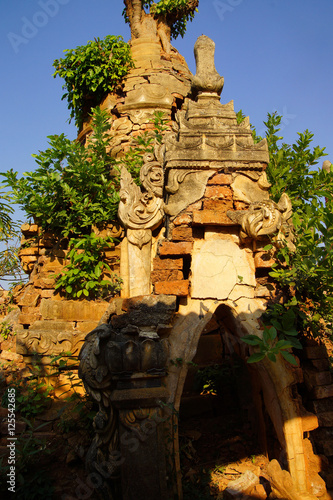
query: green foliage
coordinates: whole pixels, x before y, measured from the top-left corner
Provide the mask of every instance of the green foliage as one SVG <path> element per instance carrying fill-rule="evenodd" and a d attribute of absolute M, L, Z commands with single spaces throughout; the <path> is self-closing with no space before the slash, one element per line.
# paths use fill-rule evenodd
<path fill-rule="evenodd" d="M 317 146 L 311 150 L 310 145 L 314 136 L 307 130 L 303 133 L 299 133 L 297 142 L 293 145 L 279 144 L 282 139 L 278 134 L 282 116 L 268 115 L 266 135 L 270 154 L 270 161 L 267 171 L 268 178 L 272 185 L 271 192 L 272 197 L 276 202 L 284 192 L 288 194 L 292 202 L 294 214 L 293 218 L 296 240 L 296 252 L 291 252 L 285 247 L 280 249 L 277 254 L 277 262 L 270 275 L 277 280 L 280 286 L 287 288 L 293 301 L 293 311 L 299 328 L 306 329 L 314 335 L 328 333 L 332 334 L 333 265 L 333 172 L 327 172 L 317 167 L 318 161 L 324 154 L 324 149 Z"/>
<path fill-rule="evenodd" d="M 80 127 L 83 121 L 93 108 L 99 104 L 107 93 L 114 91 L 117 86 L 123 79 L 133 65 L 130 53 L 130 46 L 119 36 L 112 36 L 108 35 L 102 41 L 98 38 L 93 41 L 89 41 L 86 45 L 77 47 L 71 50 L 65 50 L 66 56 L 61 59 L 56 59 L 53 64 L 56 70 L 53 76 L 59 75 L 65 82 L 62 88 L 66 91 L 61 99 L 67 99 L 68 105 L 70 112 L 70 119 L 75 118 L 76 125 Z"/>
<path fill-rule="evenodd" d="M 231 363 L 225 362 L 222 364 L 216 364 L 207 366 L 198 370 L 195 375 L 194 382 L 194 390 L 203 394 L 210 394 L 219 395 L 223 394 L 223 389 L 227 386 L 229 386 L 235 383 L 234 366 L 232 365 L 237 365 L 237 361 L 235 360 Z"/>
<path fill-rule="evenodd" d="M 271 186 L 271 198 L 277 202 L 283 193 L 287 193 L 292 201 L 296 251 L 292 252 L 285 246 L 277 249 L 276 261 L 270 274 L 278 283 L 284 294 L 284 303 L 270 305 L 262 318 L 265 326 L 262 339 L 254 335 L 243 338 L 244 342 L 257 347 L 258 351 L 249 358 L 249 362 L 259 361 L 266 356 L 272 361 L 276 361 L 276 355 L 280 352 L 287 361 L 296 365 L 296 360 L 288 350 L 293 347 L 299 349 L 303 347 L 296 337 L 304 331 L 314 335 L 332 335 L 333 269 L 333 170 L 327 172 L 317 167 L 318 161 L 324 154 L 324 149 L 317 146 L 311 149 L 313 134 L 307 130 L 298 134 L 298 139 L 295 144 L 289 145 L 282 142 L 283 138 L 278 133 L 282 117 L 275 113 L 268 115 L 266 136 L 270 155 L 270 162 L 266 172 Z"/>
<path fill-rule="evenodd" d="M 3 190 L 4 186 L 0 186 L 1 191 L 0 192 L 0 241 L 3 241 L 7 239 L 12 237 L 15 230 L 15 226 L 12 220 L 12 216 L 14 212 L 14 209 L 12 205 L 12 198 L 11 194 Z"/>
<path fill-rule="evenodd" d="M 6 321 L 2 321 L 0 325 L 0 341 L 5 340 L 7 340 L 12 333 L 12 326 Z"/>
<path fill-rule="evenodd" d="M 16 394 L 15 396 L 16 400 L 16 411 L 23 417 L 27 419 L 33 418 L 42 413 L 46 409 L 47 409 L 51 401 L 50 394 L 53 388 L 40 379 L 41 369 L 36 363 L 30 370 L 31 371 L 30 376 L 26 379 L 15 378 L 11 383 L 11 387 L 15 388 Z M 8 407 L 8 392 L 5 390 L 1 403 L 3 407 Z"/>
<path fill-rule="evenodd" d="M 105 238 L 97 237 L 93 232 L 89 235 L 84 235 L 79 238 L 70 240 L 69 245 L 70 250 L 68 255 L 71 262 L 64 267 L 62 273 L 58 274 L 55 289 L 64 292 L 68 298 L 76 299 L 82 297 L 92 299 L 99 297 L 106 297 L 120 290 L 121 279 L 112 274 L 110 267 L 104 262 L 105 258 L 104 251 L 110 246 Z M 110 279 L 102 278 L 105 272 L 109 273 Z"/>
<path fill-rule="evenodd" d="M 86 148 L 77 141 L 71 141 L 62 134 L 58 136 L 50 136 L 50 148 L 34 156 L 38 166 L 34 172 L 25 173 L 23 178 L 17 178 L 17 172 L 10 171 L 5 174 L 7 184 L 13 191 L 14 201 L 21 205 L 22 209 L 39 224 L 43 230 L 64 236 L 77 236 L 83 233 L 90 234 L 92 225 L 116 219 L 119 200 L 119 182 L 118 175 L 110 172 L 111 160 L 107 152 L 108 133 L 109 127 L 107 113 L 97 108 L 93 112 L 92 135 Z"/>
<path fill-rule="evenodd" d="M 188 12 L 186 9 L 188 0 L 161 0 L 155 4 L 152 0 L 147 0 L 149 1 L 144 2 L 145 6 L 150 7 L 150 11 L 154 17 L 158 17 L 175 16 L 175 18 L 171 28 L 171 37 L 175 39 L 179 36 L 184 37 L 188 21 L 192 21 L 197 10 Z"/>
<path fill-rule="evenodd" d="M 18 224 L 13 221 L 12 217 L 14 213 L 12 193 L 4 190 L 4 186 L 0 186 L 0 279 L 3 281 L 9 281 L 13 283 L 22 280 L 21 269 L 18 257 L 18 246 L 15 242 L 15 240 L 18 236 Z M 5 174 L 1 173 L 0 175 L 4 176 Z"/>
<path fill-rule="evenodd" d="M 261 141 L 262 139 L 262 137 L 257 135 L 255 127 L 251 124 L 250 124 L 252 131 L 252 137 L 255 144 Z M 245 119 L 246 117 L 243 113 L 242 109 L 240 109 L 236 114 L 237 124 L 241 124 Z"/>
<path fill-rule="evenodd" d="M 198 8 L 188 9 L 188 0 L 161 0 L 156 3 L 152 0 L 142 0 L 142 7 L 154 17 L 163 20 L 169 20 L 169 24 L 171 29 L 171 38 L 176 39 L 179 35 L 184 38 L 188 22 L 193 20 L 195 13 L 198 12 Z M 126 23 L 130 22 L 127 16 L 126 7 L 123 11 L 123 15 Z"/>
<path fill-rule="evenodd" d="M 265 326 L 263 332 L 263 337 L 261 338 L 255 335 L 249 335 L 242 338 L 242 341 L 252 346 L 256 346 L 258 348 L 258 352 L 255 353 L 250 356 L 247 361 L 249 363 L 260 362 L 266 355 L 270 361 L 275 362 L 276 360 L 276 356 L 280 353 L 288 361 L 292 364 L 297 365 L 296 358 L 286 350 L 292 348 L 292 343 L 282 339 L 277 341 L 277 331 L 275 327 L 269 327 Z"/>
<path fill-rule="evenodd" d="M 162 144 L 164 132 L 169 128 L 165 124 L 167 120 L 164 117 L 164 113 L 160 111 L 156 111 L 154 114 L 154 118 L 152 121 L 154 129 L 150 131 L 146 131 L 141 135 L 137 136 L 134 141 L 135 145 L 128 150 L 123 158 L 116 163 L 118 163 L 126 166 L 127 169 L 131 174 L 135 182 L 140 186 L 140 170 L 144 163 L 144 154 L 154 154 L 154 147 L 157 145 Z"/>

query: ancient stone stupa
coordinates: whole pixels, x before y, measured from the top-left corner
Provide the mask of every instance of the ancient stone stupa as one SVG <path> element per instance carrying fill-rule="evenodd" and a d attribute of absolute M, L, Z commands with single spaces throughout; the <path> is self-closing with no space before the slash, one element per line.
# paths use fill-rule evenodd
<path fill-rule="evenodd" d="M 152 19 L 146 14 L 139 30 L 130 14 L 134 67 L 123 82 L 123 94 L 110 94 L 101 105 L 109 111 L 111 124 L 110 149 L 113 156 L 119 156 L 137 134 L 150 129 L 155 110 L 164 111 L 170 126 L 161 143 L 155 147 L 155 154 L 146 154 L 140 176 L 142 186 L 138 187 L 124 166 L 121 173 L 119 224 L 111 223 L 108 231 L 118 236 L 119 242 L 109 253 L 109 260 L 121 259 L 115 268 L 123 281 L 121 294 L 108 302 L 89 303 L 59 300 L 55 296 L 52 275 L 65 256 L 40 243 L 29 262 L 33 275 L 20 304 L 22 329 L 18 335 L 18 352 L 28 357 L 32 347 L 45 356 L 66 350 L 78 353 L 81 348 L 79 373 L 87 390 L 100 405 L 94 425 L 96 434 L 88 453 L 87 464 L 101 498 L 148 499 L 182 498 L 177 421 L 184 387 L 193 359 L 202 352 L 222 349 L 230 356 L 236 356 L 246 364 L 250 350 L 240 339 L 247 334 L 263 335 L 260 319 L 274 293 L 274 287 L 269 283 L 268 272 L 274 260 L 264 248 L 271 240 L 292 246 L 291 205 L 288 195 L 283 195 L 278 204 L 271 200 L 265 171 L 269 158 L 266 140 L 254 144 L 248 118 L 238 124 L 232 102 L 221 104 L 220 97 L 224 81 L 214 67 L 214 42 L 205 36 L 199 37 L 194 48 L 197 66 L 196 75 L 191 75 L 183 59 L 169 44 L 168 33 L 151 27 Z M 301 382 L 302 371 L 289 365 L 280 355 L 275 363 L 266 359 L 246 369 L 250 390 L 250 400 L 258 427 L 258 437 L 264 453 L 269 453 L 267 441 L 267 414 L 280 446 L 281 465 L 290 472 L 274 485 L 280 492 L 289 491 L 287 499 L 326 498 L 325 484 L 319 474 L 321 461 L 313 452 L 308 434 L 318 427 L 318 417 L 304 409 L 296 385 Z M 90 132 L 87 123 L 79 136 L 81 141 Z M 38 229 L 28 226 L 24 228 L 26 236 Z"/>

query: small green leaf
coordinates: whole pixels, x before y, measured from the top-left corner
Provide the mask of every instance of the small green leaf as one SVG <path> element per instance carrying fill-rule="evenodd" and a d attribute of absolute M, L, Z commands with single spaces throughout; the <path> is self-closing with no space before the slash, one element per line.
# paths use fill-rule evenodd
<path fill-rule="evenodd" d="M 281 351 L 282 356 L 290 363 L 295 366 L 299 365 L 297 363 L 297 362 L 296 358 L 290 353 L 287 351 Z"/>
<path fill-rule="evenodd" d="M 247 363 L 253 363 L 261 361 L 265 356 L 265 353 L 264 353 L 258 352 L 260 353 L 255 353 L 250 356 L 247 361 Z"/>

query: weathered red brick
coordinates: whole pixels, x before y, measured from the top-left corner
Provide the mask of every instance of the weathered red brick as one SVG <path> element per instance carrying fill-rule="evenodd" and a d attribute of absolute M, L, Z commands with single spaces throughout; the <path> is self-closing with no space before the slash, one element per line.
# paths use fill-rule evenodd
<path fill-rule="evenodd" d="M 235 201 L 234 203 L 236 211 L 237 210 L 245 210 L 249 208 L 249 204 L 241 201 Z"/>
<path fill-rule="evenodd" d="M 3 359 L 11 361 L 13 360 L 21 362 L 23 361 L 23 356 L 20 355 L 10 351 L 3 350 L 0 354 L 0 358 Z"/>
<path fill-rule="evenodd" d="M 18 322 L 19 324 L 23 324 L 30 325 L 34 323 L 36 321 L 40 319 L 41 319 L 41 314 L 38 313 L 34 314 L 27 314 L 23 313 L 19 315 Z"/>
<path fill-rule="evenodd" d="M 208 185 L 230 185 L 232 182 L 232 176 L 229 174 L 218 173 L 208 180 Z"/>
<path fill-rule="evenodd" d="M 202 201 L 200 200 L 188 206 L 186 209 L 187 212 L 192 212 L 196 210 L 200 210 L 202 207 Z"/>
<path fill-rule="evenodd" d="M 262 251 L 264 252 L 259 252 L 255 253 L 254 262 L 256 268 L 270 268 L 275 263 L 275 259 L 273 259 L 270 252 L 268 252 Z"/>
<path fill-rule="evenodd" d="M 333 411 L 327 411 L 329 412 L 325 412 L 318 414 L 318 418 L 320 426 L 325 427 L 333 427 Z"/>
<path fill-rule="evenodd" d="M 236 224 L 226 215 L 227 214 L 217 210 L 207 210 L 203 211 L 193 211 L 193 224 L 202 225 L 226 225 L 228 226 Z"/>
<path fill-rule="evenodd" d="M 21 226 L 21 230 L 24 235 L 28 235 L 29 236 L 33 235 L 38 234 L 39 229 L 37 224 L 32 224 L 26 223 Z"/>
<path fill-rule="evenodd" d="M 29 247 L 27 248 L 21 249 L 18 254 L 19 257 L 26 256 L 37 256 L 39 253 L 39 248 L 37 247 Z"/>
<path fill-rule="evenodd" d="M 327 385 L 319 386 L 315 387 L 312 392 L 312 396 L 316 399 L 331 398 L 333 397 L 333 384 L 329 385 Z"/>
<path fill-rule="evenodd" d="M 186 227 L 178 226 L 173 229 L 172 234 L 172 239 L 176 241 L 192 241 L 193 237 L 192 228 L 188 227 Z"/>
<path fill-rule="evenodd" d="M 330 372 L 331 371 L 322 371 L 318 372 L 314 370 L 310 370 L 306 369 L 305 371 L 304 369 L 304 379 L 307 385 L 312 388 L 312 387 L 322 385 L 330 385 L 332 382 L 332 376 Z"/>
<path fill-rule="evenodd" d="M 318 345 L 314 346 L 308 346 L 304 348 L 303 352 L 308 359 L 314 359 L 327 358 L 327 352 L 326 348 L 322 345 Z"/>
<path fill-rule="evenodd" d="M 329 360 L 327 358 L 324 358 L 320 359 L 313 359 L 312 358 L 311 363 L 317 370 L 324 371 L 328 370 L 330 366 Z"/>
<path fill-rule="evenodd" d="M 234 209 L 233 208 L 233 203 L 231 200 L 211 199 L 205 199 L 203 203 L 203 209 L 206 210 L 215 210 L 223 212 Z"/>
<path fill-rule="evenodd" d="M 164 256 L 183 255 L 187 255 L 191 254 L 193 246 L 193 243 L 189 242 L 175 242 L 163 241 L 163 242 L 159 248 L 159 253 L 161 256 L 166 255 Z"/>
<path fill-rule="evenodd" d="M 169 281 L 159 282 L 155 284 L 155 294 L 175 295 L 178 296 L 187 296 L 189 293 L 189 281 L 187 280 L 183 280 L 181 281 Z"/>
<path fill-rule="evenodd" d="M 185 224 L 190 225 L 192 222 L 192 214 L 190 213 L 185 213 L 176 217 L 173 221 L 174 225 L 183 225 Z"/>
<path fill-rule="evenodd" d="M 162 281 L 178 281 L 183 279 L 183 272 L 179 270 L 156 270 L 158 271 L 153 271 L 151 274 L 151 279 L 152 283 L 154 283 Z"/>
<path fill-rule="evenodd" d="M 34 291 L 28 291 L 24 293 L 20 300 L 18 304 L 20 306 L 26 306 L 35 307 L 37 304 L 40 295 L 38 292 Z"/>
<path fill-rule="evenodd" d="M 183 259 L 181 258 L 172 258 L 174 259 L 162 258 L 157 257 L 153 259 L 153 269 L 156 270 L 163 270 L 180 269 L 180 271 L 183 267 Z"/>
<path fill-rule="evenodd" d="M 232 192 L 231 188 L 224 186 L 207 186 L 205 193 L 205 197 L 208 198 L 216 198 L 228 200 L 232 200 L 233 195 Z"/>

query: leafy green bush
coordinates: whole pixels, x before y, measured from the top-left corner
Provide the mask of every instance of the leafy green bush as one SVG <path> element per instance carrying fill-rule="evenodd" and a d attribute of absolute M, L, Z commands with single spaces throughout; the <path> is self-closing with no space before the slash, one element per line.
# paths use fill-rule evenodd
<path fill-rule="evenodd" d="M 52 392 L 52 387 L 48 385 L 44 381 L 40 379 L 40 375 L 41 369 L 38 365 L 34 365 L 31 369 L 31 375 L 26 379 L 15 378 L 11 383 L 11 387 L 15 388 L 16 411 L 23 417 L 29 419 L 33 418 L 40 414 L 47 409 L 51 401 L 50 393 Z M 4 407 L 8 407 L 8 391 L 5 391 L 0 404 Z"/>
<path fill-rule="evenodd" d="M 93 114 L 92 127 L 93 131 L 87 147 L 76 141 L 71 141 L 62 134 L 58 136 L 50 136 L 50 148 L 34 156 L 38 165 L 35 171 L 24 174 L 23 178 L 17 178 L 18 173 L 11 170 L 4 174 L 8 186 L 12 189 L 14 199 L 30 217 L 34 219 L 44 231 L 48 231 L 65 237 L 91 233 L 91 226 L 102 222 L 115 220 L 119 202 L 119 177 L 110 171 L 110 166 L 112 162 L 107 152 L 109 123 L 107 113 L 96 108 Z"/>
<path fill-rule="evenodd" d="M 255 336 L 247 336 L 243 340 L 249 344 L 257 347 L 258 351 L 249 358 L 249 362 L 258 361 L 266 356 L 274 362 L 279 351 L 290 362 L 295 364 L 295 359 L 286 349 L 291 348 L 303 348 L 296 336 L 306 332 L 315 336 L 330 335 L 332 339 L 333 308 L 333 168 L 328 172 L 317 167 L 318 161 L 324 154 L 324 148 L 317 146 L 311 150 L 310 146 L 314 135 L 307 130 L 299 134 L 296 143 L 289 145 L 282 142 L 283 138 L 278 133 L 282 117 L 275 113 L 268 115 L 266 137 L 268 142 L 270 161 L 266 172 L 271 185 L 271 198 L 277 202 L 283 193 L 287 193 L 291 200 L 293 208 L 293 221 L 296 240 L 296 250 L 292 253 L 287 247 L 277 248 L 276 261 L 270 274 L 277 282 L 284 295 L 284 304 L 271 303 L 262 318 L 265 326 L 263 340 Z"/>
<path fill-rule="evenodd" d="M 79 298 L 83 295 L 86 298 L 106 297 L 120 290 L 121 286 L 121 280 L 117 276 L 113 275 L 108 264 L 104 262 L 105 258 L 104 251 L 109 245 L 105 238 L 97 237 L 93 232 L 89 235 L 84 235 L 77 239 L 71 239 L 69 244 L 70 250 L 69 255 L 70 263 L 66 265 L 61 273 L 57 275 L 56 290 L 65 291 L 67 296 L 74 299 Z M 110 279 L 106 279 L 102 276 L 105 272 L 110 275 Z"/>
<path fill-rule="evenodd" d="M 79 46 L 71 50 L 65 50 L 66 56 L 61 59 L 56 59 L 53 64 L 56 69 L 53 76 L 56 77 L 58 75 L 66 81 L 62 88 L 66 91 L 61 99 L 67 99 L 68 105 L 70 112 L 70 119 L 75 118 L 75 122 L 78 127 L 81 127 L 83 121 L 95 106 L 99 105 L 103 98 L 108 93 L 113 91 L 126 75 L 133 64 L 131 57 L 129 44 L 125 43 L 121 36 L 112 36 L 108 35 L 102 41 L 98 38 L 94 41 L 90 41 L 84 46 Z"/>
<path fill-rule="evenodd" d="M 298 328 L 303 328 L 316 335 L 324 332 L 332 334 L 333 269 L 333 171 L 327 172 L 320 168 L 316 168 L 318 161 L 324 154 L 324 149 L 317 146 L 311 150 L 310 145 L 314 136 L 307 130 L 303 133 L 299 133 L 299 138 L 294 145 L 278 144 L 283 139 L 278 134 L 282 117 L 275 114 L 268 116 L 266 137 L 268 142 L 270 157 L 270 161 L 267 171 L 268 178 L 272 185 L 271 190 L 271 196 L 276 202 L 285 191 L 291 199 L 294 213 L 293 217 L 296 239 L 296 252 L 291 252 L 285 247 L 280 249 L 277 254 L 277 261 L 270 275 L 275 278 L 282 287 L 287 287 L 289 291 L 289 296 L 292 301 L 287 308 L 293 310 Z M 271 310 L 273 315 L 277 315 L 276 307 Z"/>
<path fill-rule="evenodd" d="M 2 321 L 0 325 L 0 342 L 3 340 L 7 340 L 12 333 L 12 325 L 10 325 L 10 323 L 6 321 Z"/>

